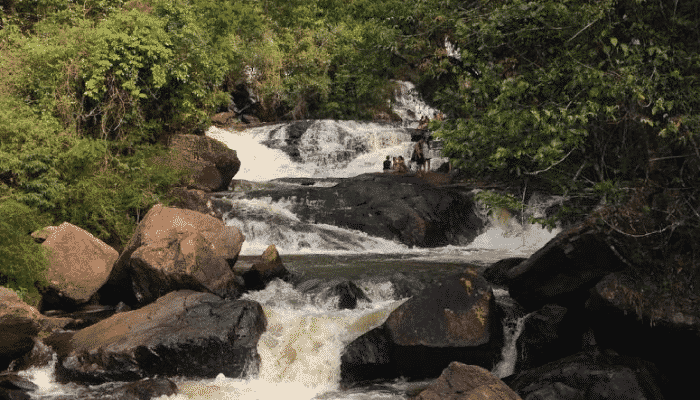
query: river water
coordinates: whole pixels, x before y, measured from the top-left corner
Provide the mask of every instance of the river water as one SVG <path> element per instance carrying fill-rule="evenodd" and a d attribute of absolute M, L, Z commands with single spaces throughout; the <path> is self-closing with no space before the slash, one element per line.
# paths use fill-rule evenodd
<path fill-rule="evenodd" d="M 399 272 L 430 280 L 459 270 L 467 263 L 485 266 L 503 258 L 529 256 L 558 233 L 508 219 L 490 220 L 486 228 L 471 244 L 428 249 L 410 248 L 402 244 L 337 227 L 300 222 L 285 204 L 262 200 L 247 200 L 234 192 L 228 197 L 237 211 L 236 217 L 225 216 L 226 223 L 240 228 L 246 237 L 241 258 L 260 255 L 268 245 L 275 244 L 287 268 L 305 278 L 336 279 L 353 279 L 366 293 L 372 302 L 361 301 L 355 310 L 337 310 L 335 298 L 301 293 L 290 284 L 279 281 L 271 283 L 265 290 L 246 294 L 245 298 L 256 300 L 263 305 L 268 324 L 257 348 L 262 360 L 258 371 L 253 371 L 246 379 L 236 379 L 220 375 L 214 379 L 175 379 L 181 394 L 162 397 L 158 400 L 212 399 L 404 399 L 406 391 L 417 384 L 399 379 L 385 384 L 343 390 L 340 386 L 340 359 L 344 346 L 367 331 L 383 323 L 387 315 L 407 299 L 395 299 L 387 277 Z M 243 166 L 235 178 L 263 184 L 273 179 L 291 177 L 340 178 L 381 171 L 386 155 L 403 155 L 407 160 L 411 149 L 410 132 L 405 126 L 344 121 L 315 121 L 297 143 L 298 147 L 290 157 L 287 124 L 270 125 L 237 132 L 212 128 L 206 133 L 236 150 Z M 41 387 L 34 397 L 45 398 L 73 393 L 79 398 L 79 389 L 74 385 L 60 385 L 53 382 L 51 366 L 22 372 Z M 493 369 L 498 376 L 507 376 L 514 360 L 512 338 L 524 317 L 516 312 L 505 322 L 506 344 L 503 361 Z M 496 290 L 499 301 L 508 303 L 507 291 Z M 315 184 L 332 185 L 333 179 L 324 179 Z M 264 214 L 270 218 L 245 217 Z"/>

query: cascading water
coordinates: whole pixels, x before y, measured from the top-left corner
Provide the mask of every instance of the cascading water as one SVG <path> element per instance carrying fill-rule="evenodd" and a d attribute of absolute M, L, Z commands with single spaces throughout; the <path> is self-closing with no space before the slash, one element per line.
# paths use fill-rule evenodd
<path fill-rule="evenodd" d="M 389 278 L 393 273 L 421 274 L 438 280 L 441 273 L 451 273 L 469 263 L 485 266 L 505 257 L 526 257 L 550 240 L 556 233 L 502 215 L 489 218 L 488 228 L 469 245 L 453 245 L 430 249 L 410 248 L 402 244 L 344 228 L 302 221 L 293 211 L 288 200 L 274 201 L 270 198 L 244 199 L 243 192 L 257 188 L 307 185 L 332 186 L 341 178 L 379 172 L 387 155 L 410 158 L 417 121 L 424 115 L 430 117 L 436 112 L 421 103 L 409 85 L 402 83 L 402 104 L 414 104 L 405 117 L 416 119 L 408 124 L 385 124 L 350 121 L 308 121 L 268 125 L 238 131 L 210 128 L 207 135 L 220 141 L 237 151 L 242 167 L 234 179 L 248 181 L 226 195 L 233 209 L 225 217 L 226 223 L 240 228 L 246 237 L 241 255 L 259 255 L 269 244 L 275 244 L 283 260 L 293 272 L 312 278 L 324 279 L 335 278 L 353 279 L 373 301 L 359 303 L 355 310 L 338 310 L 335 306 L 336 298 L 303 293 L 289 284 L 277 280 L 260 292 L 246 293 L 245 297 L 262 303 L 267 320 L 267 329 L 257 345 L 262 362 L 257 372 L 242 380 L 220 375 L 216 379 L 177 380 L 180 394 L 159 399 L 268 399 L 279 398 L 304 399 L 406 399 L 403 383 L 390 383 L 380 388 L 374 387 L 344 391 L 339 388 L 340 359 L 344 346 L 360 335 L 381 324 L 402 301 L 394 299 Z M 507 342 L 503 361 L 493 372 L 500 376 L 509 374 L 515 361 L 514 346 L 524 316 L 515 312 L 504 321 Z M 51 398 L 50 392 L 67 395 L 78 393 L 75 385 L 57 385 L 52 378 L 52 366 L 27 373 L 41 388 L 38 398 Z M 314 178 L 308 181 L 272 181 L 280 178 Z M 506 299 L 507 294 L 496 291 L 497 298 Z"/>
<path fill-rule="evenodd" d="M 340 357 L 345 345 L 363 333 L 381 324 L 404 300 L 393 300 L 391 286 L 388 282 L 381 283 L 365 282 L 361 283 L 371 302 L 361 301 L 355 310 L 340 310 L 336 308 L 337 298 L 304 294 L 298 291 L 289 284 L 281 281 L 274 281 L 261 291 L 247 294 L 243 297 L 262 303 L 267 320 L 267 329 L 260 339 L 258 346 L 261 362 L 258 373 L 247 379 L 230 379 L 221 375 L 214 380 L 179 381 L 180 394 L 175 396 L 161 396 L 161 400 L 200 399 L 271 399 L 275 398 L 310 399 L 320 396 L 329 399 L 350 398 L 339 390 L 340 372 Z"/>

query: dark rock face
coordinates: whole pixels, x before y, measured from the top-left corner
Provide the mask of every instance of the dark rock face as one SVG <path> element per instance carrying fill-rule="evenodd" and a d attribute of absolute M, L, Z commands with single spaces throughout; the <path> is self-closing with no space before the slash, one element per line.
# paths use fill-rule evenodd
<path fill-rule="evenodd" d="M 507 272 L 506 277 L 509 282 L 508 288 L 510 295 L 528 311 L 533 311 L 549 303 L 578 306 L 582 305 L 588 297 L 588 290 L 596 284 L 599 280 L 610 272 L 622 270 L 625 266 L 612 249 L 593 229 L 581 225 L 561 233 L 525 261 Z"/>
<path fill-rule="evenodd" d="M 691 300 L 648 289 L 642 292 L 624 272 L 617 272 L 606 276 L 592 289 L 590 298 L 586 305 L 586 310 L 597 341 L 601 346 L 614 348 L 621 353 L 642 358 L 652 362 L 665 373 L 669 381 L 663 391 L 667 398 L 683 398 L 696 389 L 696 381 L 700 373 L 700 367 L 694 360 L 700 359 L 700 320 Z"/>
<path fill-rule="evenodd" d="M 507 274 L 510 270 L 517 266 L 521 263 L 526 260 L 525 258 L 516 257 L 500 260 L 487 268 L 483 273 L 483 277 L 490 283 L 500 286 L 507 286 L 509 281 Z"/>
<path fill-rule="evenodd" d="M 29 400 L 31 397 L 29 393 L 38 389 L 38 386 L 26 379 L 14 373 L 0 373 L 0 400 Z"/>
<path fill-rule="evenodd" d="M 522 333 L 517 340 L 518 358 L 515 368 L 516 372 L 537 367 L 575 353 L 581 350 L 584 325 L 580 315 L 570 312 L 564 307 L 557 305 L 547 305 L 526 317 Z"/>
<path fill-rule="evenodd" d="M 331 294 L 339 297 L 338 304 L 338 309 L 355 309 L 357 305 L 358 300 L 371 301 L 359 287 L 353 281 L 345 281 L 334 286 L 331 290 Z"/>
<path fill-rule="evenodd" d="M 334 280 L 309 279 L 296 285 L 296 289 L 308 295 L 319 299 L 323 302 L 327 301 L 331 298 L 337 298 L 337 309 L 355 309 L 358 301 L 363 301 L 372 302 L 361 289 L 353 281 L 340 279 Z"/>
<path fill-rule="evenodd" d="M 477 366 L 464 364 L 457 362 L 452 362 L 442 373 L 438 379 L 415 397 L 416 400 L 520 400 L 519 396 L 503 382 L 485 369 Z"/>
<path fill-rule="evenodd" d="M 659 400 L 664 398 L 659 388 L 660 374 L 653 364 L 636 358 L 622 356 L 612 352 L 586 351 L 507 378 L 505 382 L 525 400 L 549 399 L 554 400 L 574 399 Z"/>
<path fill-rule="evenodd" d="M 428 286 L 420 280 L 414 277 L 408 276 L 402 273 L 398 272 L 391 276 L 390 281 L 392 285 L 394 294 L 394 298 L 398 300 L 414 296 L 418 294 Z"/>
<path fill-rule="evenodd" d="M 485 225 L 473 210 L 474 203 L 469 194 L 455 188 L 437 187 L 414 176 L 389 174 L 366 174 L 344 180 L 332 187 L 299 187 L 270 190 L 257 190 L 246 193 L 247 198 L 271 197 L 273 201 L 285 200 L 293 203 L 293 212 L 304 222 L 324 223 L 365 232 L 371 235 L 398 241 L 411 246 L 430 247 L 471 242 Z"/>
<path fill-rule="evenodd" d="M 9 365 L 11 361 L 21 357 L 30 352 L 34 346 L 34 337 L 36 337 L 40 329 L 39 325 L 36 321 L 26 318 L 10 315 L 5 315 L 0 318 L 0 332 L 2 332 L 0 340 L 0 370 L 5 370 Z"/>
<path fill-rule="evenodd" d="M 256 348 L 258 339 L 267 326 L 261 306 L 255 302 L 239 300 L 224 300 L 212 294 L 189 291 L 180 291 L 170 293 L 149 306 L 133 311 L 121 313 L 75 333 L 62 334 L 46 340 L 57 352 L 59 359 L 56 369 L 57 380 L 92 383 L 100 383 L 108 381 L 131 381 L 154 376 L 178 376 L 212 378 L 221 372 L 230 377 L 241 377 L 260 363 Z"/>
<path fill-rule="evenodd" d="M 468 268 L 465 272 L 447 279 L 440 284 L 429 287 L 394 310 L 383 325 L 363 335 L 348 345 L 341 359 L 341 378 L 346 384 L 378 378 L 389 378 L 402 376 L 417 379 L 437 376 L 452 361 L 463 361 L 491 368 L 500 355 L 502 343 L 502 332 L 493 294 L 483 279 L 477 275 L 476 268 Z"/>

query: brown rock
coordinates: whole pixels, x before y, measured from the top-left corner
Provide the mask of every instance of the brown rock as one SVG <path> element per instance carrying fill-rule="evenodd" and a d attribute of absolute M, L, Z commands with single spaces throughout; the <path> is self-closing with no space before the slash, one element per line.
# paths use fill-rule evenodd
<path fill-rule="evenodd" d="M 73 307 L 88 301 L 106 281 L 118 256 L 118 252 L 88 232 L 67 222 L 65 222 L 59 226 L 48 229 L 51 233 L 42 245 L 49 249 L 49 267 L 47 273 L 47 279 L 49 283 L 50 299 L 45 295 L 43 308 L 62 307 Z"/>
<path fill-rule="evenodd" d="M 170 140 L 169 146 L 173 151 L 172 157 L 166 161 L 170 166 L 183 169 L 190 173 L 183 178 L 183 184 L 189 188 L 211 191 L 222 191 L 227 190 L 230 182 L 240 168 L 240 163 L 235 150 L 230 149 L 224 144 L 214 139 L 205 136 L 189 135 L 175 135 Z"/>
<path fill-rule="evenodd" d="M 429 286 L 394 310 L 383 325 L 368 332 L 349 344 L 341 359 L 341 382 L 352 384 L 378 378 L 396 378 L 401 376 L 412 379 L 423 379 L 437 376 L 451 361 L 460 361 L 491 368 L 500 357 L 503 340 L 502 329 L 492 290 L 483 278 L 478 276 L 476 267 L 469 267 L 462 273 L 448 278 L 437 284 Z"/>
<path fill-rule="evenodd" d="M 284 265 L 276 249 L 275 245 L 270 245 L 261 256 L 261 262 L 253 264 L 251 268 L 242 275 L 247 289 L 252 290 L 262 290 L 271 281 L 275 279 L 280 279 L 287 281 L 291 278 L 291 274 Z"/>
<path fill-rule="evenodd" d="M 237 121 L 236 113 L 231 111 L 227 112 L 224 112 L 216 114 L 211 118 L 213 125 L 224 128 L 229 127 L 236 123 Z"/>
<path fill-rule="evenodd" d="M 168 195 L 176 199 L 174 201 L 171 205 L 174 207 L 191 210 L 210 215 L 218 219 L 222 219 L 223 213 L 219 210 L 215 208 L 211 199 L 211 194 L 202 190 L 192 189 L 188 189 L 184 187 L 176 187 L 171 189 Z"/>
<path fill-rule="evenodd" d="M 417 400 L 515 400 L 522 399 L 504 383 L 487 370 L 481 367 L 472 365 L 467 365 L 457 362 L 452 362 L 442 373 L 438 379 L 426 389 L 418 394 L 415 398 Z"/>
<path fill-rule="evenodd" d="M 137 228 L 135 233 L 115 265 L 114 271 L 101 294 L 106 303 L 115 304 L 122 301 L 132 306 L 144 305 L 169 292 L 182 289 L 188 289 L 212 292 L 224 297 L 236 297 L 238 282 L 232 270 L 244 241 L 244 237 L 238 228 L 224 225 L 222 221 L 211 216 L 192 211 L 155 205 L 147 214 Z"/>
<path fill-rule="evenodd" d="M 456 279 L 447 281 L 442 285 L 427 290 L 404 303 L 391 313 L 385 324 L 391 333 L 394 343 L 403 346 L 429 346 L 433 347 L 454 346 L 478 346 L 489 342 L 492 325 L 497 321 L 493 321 L 494 295 L 484 280 L 478 276 L 475 268 L 469 268 Z"/>

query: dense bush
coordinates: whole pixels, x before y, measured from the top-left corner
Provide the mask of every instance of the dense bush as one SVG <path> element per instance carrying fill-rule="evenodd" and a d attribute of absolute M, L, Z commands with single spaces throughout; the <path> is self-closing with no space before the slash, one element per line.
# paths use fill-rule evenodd
<path fill-rule="evenodd" d="M 551 189 L 570 197 L 605 198 L 609 205 L 626 205 L 628 210 L 608 215 L 627 216 L 627 221 L 605 220 L 617 230 L 632 235 L 671 231 L 700 222 L 697 206 L 700 153 L 697 143 L 700 63 L 699 10 L 695 3 L 668 0 L 538 1 L 515 0 L 472 2 L 453 0 L 283 0 L 213 2 L 202 0 L 90 0 L 82 2 L 36 0 L 4 2 L 1 7 L 0 36 L 0 187 L 3 201 L 12 201 L 58 224 L 66 219 L 118 247 L 127 240 L 141 214 L 165 195 L 180 173 L 153 162 L 170 134 L 202 132 L 212 114 L 230 106 L 236 88 L 245 85 L 258 100 L 256 113 L 264 120 L 312 118 L 370 118 L 387 113 L 395 79 L 413 79 L 432 104 L 447 114 L 444 122 L 433 122 L 453 163 L 472 176 L 506 177 L 547 183 Z M 654 193 L 671 188 L 673 194 L 647 207 L 655 222 L 634 211 L 641 192 L 660 200 Z"/>
<path fill-rule="evenodd" d="M 46 282 L 44 274 L 48 264 L 44 248 L 33 240 L 29 235 L 33 230 L 41 227 L 47 221 L 38 216 L 34 210 L 13 200 L 5 198 L 0 198 L 0 243 L 0 280 L 0 285 L 8 287 L 18 292 L 24 300 L 35 304 L 38 300 L 39 295 L 35 283 L 42 284 Z"/>

